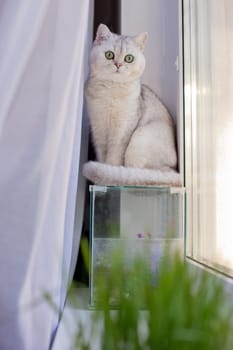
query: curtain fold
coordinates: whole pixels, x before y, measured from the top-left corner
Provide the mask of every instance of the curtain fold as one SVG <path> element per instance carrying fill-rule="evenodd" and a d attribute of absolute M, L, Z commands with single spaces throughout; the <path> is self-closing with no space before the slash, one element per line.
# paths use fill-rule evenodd
<path fill-rule="evenodd" d="M 79 173 L 79 163 L 85 160 L 87 153 L 86 145 L 81 149 L 81 129 L 87 140 L 87 124 L 83 117 L 83 89 L 87 71 L 87 54 L 91 40 L 92 30 L 92 9 L 93 5 L 91 0 L 41 0 L 35 3 L 28 0 L 15 1 L 2 0 L 0 6 L 0 53 L 0 99 L 1 103 L 0 116 L 0 216 L 1 237 L 0 250 L 0 274 L 1 278 L 0 297 L 0 350 L 48 350 L 52 332 L 56 325 L 58 317 L 44 297 L 44 293 L 48 293 L 57 306 L 62 307 L 64 304 L 69 276 L 73 273 L 81 231 L 84 200 L 84 182 Z M 76 209 L 79 220 L 74 228 Z"/>

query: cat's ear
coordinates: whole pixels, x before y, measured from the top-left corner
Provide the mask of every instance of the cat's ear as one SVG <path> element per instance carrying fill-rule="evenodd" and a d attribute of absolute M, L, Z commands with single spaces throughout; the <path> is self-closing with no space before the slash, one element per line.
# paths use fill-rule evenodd
<path fill-rule="evenodd" d="M 143 53 L 148 37 L 148 33 L 146 32 L 144 32 L 134 37 L 133 38 L 133 39 L 136 44 L 140 49 Z"/>
<path fill-rule="evenodd" d="M 95 43 L 100 44 L 103 42 L 101 41 L 107 40 L 112 34 L 108 27 L 106 25 L 102 24 L 101 23 L 98 27 L 95 40 Z"/>

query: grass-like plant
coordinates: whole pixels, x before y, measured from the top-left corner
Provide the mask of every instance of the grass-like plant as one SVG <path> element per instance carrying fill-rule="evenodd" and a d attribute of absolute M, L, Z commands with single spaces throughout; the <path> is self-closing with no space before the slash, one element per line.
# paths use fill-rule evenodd
<path fill-rule="evenodd" d="M 231 300 L 225 293 L 223 284 L 217 277 L 206 272 L 192 267 L 181 259 L 178 255 L 169 254 L 169 248 L 165 253 L 155 276 L 150 267 L 142 256 L 136 257 L 129 263 L 125 265 L 122 253 L 118 251 L 112 258 L 111 267 L 111 272 L 106 280 L 106 276 L 102 271 L 97 278 L 96 301 L 96 309 L 93 314 L 92 323 L 93 330 L 98 329 L 101 342 L 101 350 L 210 350 L 231 350 L 233 346 L 232 327 L 233 306 Z M 79 327 L 76 340 L 76 349 L 85 350 L 91 349 L 91 341 L 83 338 L 83 329 Z"/>

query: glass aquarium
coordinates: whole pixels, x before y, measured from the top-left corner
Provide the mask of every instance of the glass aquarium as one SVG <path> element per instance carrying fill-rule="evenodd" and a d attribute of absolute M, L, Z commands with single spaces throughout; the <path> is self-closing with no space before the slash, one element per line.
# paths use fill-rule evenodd
<path fill-rule="evenodd" d="M 169 252 L 178 251 L 182 256 L 184 253 L 184 227 L 183 218 L 184 190 L 180 188 L 160 187 L 137 187 L 99 186 L 90 186 L 91 215 L 90 226 L 90 239 L 91 253 L 90 276 L 90 306 L 95 306 L 96 282 L 96 277 L 100 272 L 106 275 L 106 283 L 107 277 L 111 272 L 111 265 L 112 257 L 117 250 L 122 253 L 123 264 L 127 266 L 134 257 L 141 255 L 145 261 L 155 273 L 164 254 L 164 249 L 168 246 Z"/>

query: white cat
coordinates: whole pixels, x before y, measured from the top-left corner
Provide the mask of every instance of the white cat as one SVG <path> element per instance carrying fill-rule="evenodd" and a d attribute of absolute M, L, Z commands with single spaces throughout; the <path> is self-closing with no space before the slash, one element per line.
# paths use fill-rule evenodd
<path fill-rule="evenodd" d="M 90 56 L 90 70 L 85 92 L 89 119 L 98 162 L 90 162 L 84 165 L 83 174 L 96 184 L 111 185 L 158 185 L 166 184 L 181 185 L 180 175 L 176 172 L 177 164 L 177 158 L 175 142 L 175 134 L 173 122 L 166 108 L 150 88 L 142 84 L 140 80 L 145 67 L 144 47 L 147 40 L 147 32 L 134 37 L 123 36 L 112 33 L 107 26 L 100 24 L 98 28 L 96 36 Z"/>

